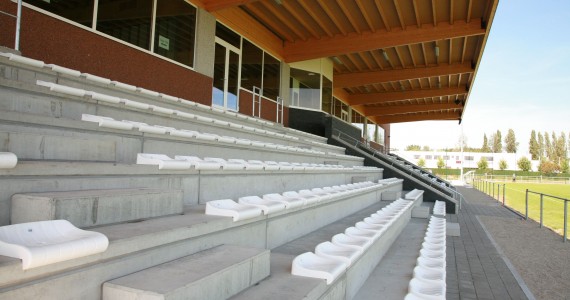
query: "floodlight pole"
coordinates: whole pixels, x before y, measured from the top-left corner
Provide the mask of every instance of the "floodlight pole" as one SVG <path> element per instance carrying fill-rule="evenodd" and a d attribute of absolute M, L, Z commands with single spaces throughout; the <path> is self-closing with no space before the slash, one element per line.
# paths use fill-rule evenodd
<path fill-rule="evenodd" d="M 15 42 L 15 50 L 18 51 L 20 50 L 20 35 L 22 7 L 22 0 L 18 0 L 17 5 L 16 25 Z"/>
<path fill-rule="evenodd" d="M 464 159 L 464 152 L 463 154 L 464 149 L 463 146 L 464 142 L 463 129 L 463 125 L 460 125 L 461 129 L 460 147 L 461 155 L 460 174 L 460 180 L 463 181 L 464 181 L 464 176 L 463 171 L 464 171 L 463 167 Z"/>

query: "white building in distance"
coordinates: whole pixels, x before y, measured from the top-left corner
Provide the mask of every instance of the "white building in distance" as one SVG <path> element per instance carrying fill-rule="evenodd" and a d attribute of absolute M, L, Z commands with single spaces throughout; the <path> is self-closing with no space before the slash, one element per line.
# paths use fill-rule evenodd
<path fill-rule="evenodd" d="M 460 169 L 463 161 L 463 168 L 477 168 L 477 164 L 484 156 L 487 160 L 489 169 L 500 170 L 499 166 L 499 162 L 504 159 L 507 163 L 507 167 L 506 170 L 519 170 L 517 162 L 520 158 L 525 157 L 531 161 L 532 170 L 534 171 L 538 170 L 539 160 L 531 160 L 531 154 L 505 153 L 491 153 L 469 152 L 462 152 L 428 151 L 394 151 L 394 153 L 407 160 L 418 165 L 418 162 L 422 157 L 425 161 L 425 168 L 429 168 L 433 169 L 437 168 L 437 162 L 439 157 L 443 157 L 447 169 Z"/>

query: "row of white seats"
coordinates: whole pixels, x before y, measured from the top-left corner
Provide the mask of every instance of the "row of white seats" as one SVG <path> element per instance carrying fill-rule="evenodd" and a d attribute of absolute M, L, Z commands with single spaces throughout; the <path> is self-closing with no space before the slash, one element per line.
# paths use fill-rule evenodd
<path fill-rule="evenodd" d="M 137 164 L 146 165 L 157 165 L 160 170 L 233 170 L 237 171 L 241 170 L 256 171 L 284 171 L 293 170 L 297 171 L 314 170 L 353 170 L 353 167 L 345 167 L 341 165 L 306 163 L 294 163 L 269 161 L 234 159 L 230 159 L 226 160 L 221 158 L 206 157 L 202 159 L 195 156 L 181 156 L 177 155 L 174 159 L 166 155 L 162 154 L 138 153 L 137 158 Z"/>
<path fill-rule="evenodd" d="M 413 201 L 398 199 L 365 219 L 346 229 L 344 233 L 337 234 L 332 237 L 331 242 L 327 241 L 317 245 L 314 252 L 307 252 L 299 255 L 292 261 L 292 274 L 300 276 L 325 279 L 326 283 L 330 284 L 358 259 L 374 242 L 382 236 L 386 231 L 398 218 L 402 214 L 413 204 Z"/>
<path fill-rule="evenodd" d="M 36 85 L 43 86 L 48 88 L 52 91 L 78 97 L 83 97 L 88 96 L 95 100 L 115 104 L 122 104 L 128 107 L 156 112 L 166 115 L 175 115 L 186 119 L 195 120 L 207 123 L 212 123 L 224 126 L 228 126 L 234 128 L 238 128 L 261 134 L 266 134 L 272 136 L 276 136 L 280 138 L 295 140 L 299 140 L 299 138 L 292 136 L 268 130 L 246 126 L 239 124 L 193 114 L 177 110 L 127 99 L 95 92 L 67 86 L 45 81 L 37 80 Z M 216 108 L 212 108 L 209 106 L 195 103 L 194 106 L 207 110 L 217 110 Z M 231 114 L 235 115 L 235 113 L 228 112 Z"/>
<path fill-rule="evenodd" d="M 446 213 L 446 205 L 445 201 L 442 201 L 436 200 L 433 209 L 433 214 L 439 216 L 445 217 Z"/>
<path fill-rule="evenodd" d="M 263 195 L 262 198 L 258 196 L 248 196 L 239 198 L 237 203 L 231 199 L 215 200 L 207 202 L 205 212 L 207 215 L 211 215 L 232 217 L 233 221 L 237 221 L 256 217 L 262 215 L 267 215 L 284 210 L 326 201 L 356 193 L 377 188 L 379 185 L 369 181 L 365 182 L 320 188 L 306 189 L 298 191 L 288 191 L 281 194 L 275 193 Z"/>
<path fill-rule="evenodd" d="M 445 300 L 446 296 L 446 223 L 445 219 L 432 216 L 429 222 L 428 228 L 425 235 L 417 262 L 416 266 L 413 271 L 413 277 L 409 284 L 408 293 L 404 300 L 417 300 L 421 299 L 432 300 Z"/>
<path fill-rule="evenodd" d="M 101 233 L 97 232 L 82 230 L 76 227 L 66 220 L 51 220 L 17 224 L 0 227 L 0 255 L 21 259 L 23 271 L 29 269 L 103 252 L 107 249 L 109 241 L 106 236 Z"/>
<path fill-rule="evenodd" d="M 191 130 L 179 129 L 171 127 L 156 125 L 150 125 L 146 123 L 127 120 L 118 121 L 112 118 L 87 114 L 82 114 L 82 120 L 84 121 L 98 123 L 99 127 L 121 130 L 136 130 L 144 133 L 161 134 L 184 138 L 195 139 L 207 141 L 215 141 L 230 144 L 245 145 L 257 147 L 290 151 L 294 152 L 307 153 L 321 155 L 332 154 L 321 151 L 304 148 L 302 147 L 288 146 L 277 144 L 251 140 L 200 132 Z"/>

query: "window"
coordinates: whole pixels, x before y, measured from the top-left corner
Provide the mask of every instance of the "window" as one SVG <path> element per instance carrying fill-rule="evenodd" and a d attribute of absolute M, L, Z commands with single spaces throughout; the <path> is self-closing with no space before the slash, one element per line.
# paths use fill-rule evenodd
<path fill-rule="evenodd" d="M 126 42 L 145 49 L 150 49 L 151 26 L 153 5 L 153 0 L 136 0 L 127 2 L 110 0 L 98 0 L 97 26 L 97 30 Z"/>
<path fill-rule="evenodd" d="M 492 162 L 494 160 L 493 156 L 489 156 L 485 157 L 487 161 Z"/>
<path fill-rule="evenodd" d="M 431 160 L 432 158 L 432 156 L 430 155 L 426 155 L 426 160 Z"/>
<path fill-rule="evenodd" d="M 413 155 L 414 159 L 419 159 L 420 157 L 420 155 L 414 155 L 414 157 Z"/>
<path fill-rule="evenodd" d="M 333 95 L 333 86 L 332 81 L 327 78 L 324 76 L 322 76 L 322 110 L 326 112 L 331 112 L 332 108 L 333 100 L 332 93 Z"/>
<path fill-rule="evenodd" d="M 281 70 L 280 65 L 280 61 L 276 59 L 267 53 L 264 54 L 263 75 L 263 96 L 276 101 L 279 95 L 280 79 L 280 72 Z"/>
<path fill-rule="evenodd" d="M 293 105 L 308 108 L 321 110 L 320 83 L 320 75 L 315 73 L 306 71 L 304 70 L 291 68 L 291 74 L 290 85 Z"/>
<path fill-rule="evenodd" d="M 472 156 L 465 156 L 465 160 L 468 161 L 473 161 L 474 159 L 474 157 Z"/>
<path fill-rule="evenodd" d="M 78 23 L 88 27 L 92 27 L 93 12 L 94 4 L 94 0 L 61 1 L 31 0 L 26 0 L 26 2 L 40 8 L 62 17 Z"/>
<path fill-rule="evenodd" d="M 448 156 L 443 156 L 444 161 L 445 160 L 449 160 L 450 157 Z"/>
<path fill-rule="evenodd" d="M 235 47 L 239 49 L 240 49 L 241 40 L 241 36 L 234 32 L 233 31 L 222 24 L 218 22 L 216 24 L 216 31 L 215 35 Z"/>
<path fill-rule="evenodd" d="M 196 22 L 196 8 L 183 0 L 83 0 L 66 1 L 58 0 L 25 0 L 29 3 L 37 7 L 121 40 L 128 43 L 191 67 L 193 66 L 194 57 Z M 93 24 L 94 15 L 96 15 L 96 24 Z M 93 13 L 96 6 L 97 12 Z M 157 15 L 153 15 L 154 9 Z"/>
<path fill-rule="evenodd" d="M 160 55 L 189 66 L 193 66 L 194 56 L 195 33 L 196 15 L 196 10 L 193 6 L 189 5 L 182 1 L 164 1 L 160 0 L 157 2 L 155 31 L 154 40 L 154 52 Z"/>
<path fill-rule="evenodd" d="M 262 84 L 263 64 L 263 51 L 259 48 L 250 42 L 244 39 L 242 49 L 242 56 L 241 79 L 241 87 L 242 87 L 248 90 L 253 91 L 253 87 L 261 88 Z"/>

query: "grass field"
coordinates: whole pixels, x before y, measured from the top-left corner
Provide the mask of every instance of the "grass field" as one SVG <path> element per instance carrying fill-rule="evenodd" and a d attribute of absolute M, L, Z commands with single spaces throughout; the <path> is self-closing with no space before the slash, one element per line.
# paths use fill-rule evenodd
<path fill-rule="evenodd" d="M 522 183 L 506 183 L 506 200 L 505 204 L 524 214 L 525 214 L 525 193 L 526 189 L 534 192 L 557 196 L 563 198 L 570 199 L 570 185 L 556 184 Z M 564 226 L 564 201 L 545 196 L 543 198 L 543 224 L 562 235 Z M 538 195 L 529 193 L 529 217 L 539 222 L 540 218 L 540 196 Z M 570 203 L 568 205 L 568 218 L 570 219 Z M 568 227 L 568 233 L 570 236 L 570 226 Z M 570 225 L 570 220 L 568 220 L 568 224 Z"/>

